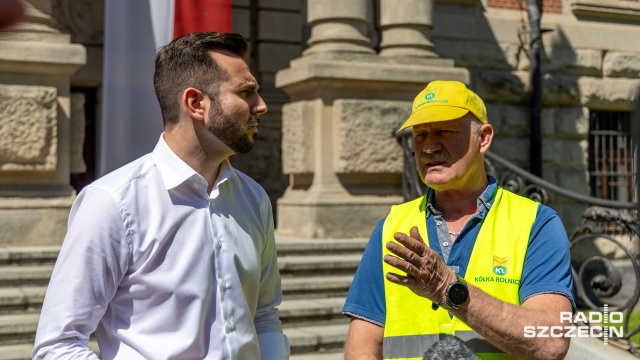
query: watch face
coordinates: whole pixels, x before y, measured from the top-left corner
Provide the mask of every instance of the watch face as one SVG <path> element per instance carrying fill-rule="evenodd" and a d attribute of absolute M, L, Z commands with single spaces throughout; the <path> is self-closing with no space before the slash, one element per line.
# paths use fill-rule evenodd
<path fill-rule="evenodd" d="M 468 296 L 468 291 L 467 287 L 463 284 L 458 282 L 451 285 L 448 292 L 448 299 L 451 304 L 455 306 L 459 306 L 463 304 L 467 300 Z"/>

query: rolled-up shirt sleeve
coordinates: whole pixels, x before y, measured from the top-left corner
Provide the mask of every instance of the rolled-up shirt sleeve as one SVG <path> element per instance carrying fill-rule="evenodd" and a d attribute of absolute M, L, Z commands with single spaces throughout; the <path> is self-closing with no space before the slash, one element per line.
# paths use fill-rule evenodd
<path fill-rule="evenodd" d="M 96 329 L 117 289 L 120 282 L 126 271 L 129 257 L 129 240 L 125 224 L 127 220 L 126 210 L 112 194 L 94 186 L 88 186 L 77 197 L 72 207 L 69 219 L 68 230 L 50 280 L 45 297 L 38 325 L 32 359 L 61 359 L 65 358 L 84 359 L 97 359 L 96 355 L 87 347 L 89 337 Z"/>
<path fill-rule="evenodd" d="M 283 332 L 277 306 L 281 305 L 282 297 L 282 291 L 281 280 L 278 266 L 271 206 L 267 201 L 263 206 L 263 210 L 262 215 L 265 222 L 266 234 L 266 241 L 261 256 L 261 265 L 262 263 L 260 286 L 258 296 L 258 301 L 254 323 L 258 337 L 261 356 L 262 360 L 280 360 L 289 358 L 290 350 L 288 339 Z"/>

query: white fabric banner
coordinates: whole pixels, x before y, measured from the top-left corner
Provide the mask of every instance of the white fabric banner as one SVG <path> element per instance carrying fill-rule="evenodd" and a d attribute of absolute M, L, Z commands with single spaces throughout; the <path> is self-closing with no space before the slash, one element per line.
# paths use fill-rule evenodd
<path fill-rule="evenodd" d="M 154 60 L 158 48 L 170 42 L 173 35 L 174 0 L 105 0 L 105 19 L 103 80 L 99 137 L 97 178 L 143 155 L 152 151 L 163 129 L 162 118 L 153 87 Z"/>

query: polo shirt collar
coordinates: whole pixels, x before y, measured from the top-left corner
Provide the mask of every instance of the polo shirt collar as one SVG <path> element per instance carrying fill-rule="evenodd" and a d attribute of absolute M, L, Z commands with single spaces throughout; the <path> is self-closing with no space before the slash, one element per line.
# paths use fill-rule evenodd
<path fill-rule="evenodd" d="M 491 176 L 487 175 L 488 183 L 487 188 L 483 192 L 477 199 L 477 205 L 479 214 L 483 215 L 486 214 L 491 207 L 495 199 L 497 192 L 498 186 L 495 178 Z M 432 188 L 428 188 L 426 196 L 426 205 L 427 217 L 431 215 L 439 215 L 443 213 L 432 206 L 434 190 Z"/>

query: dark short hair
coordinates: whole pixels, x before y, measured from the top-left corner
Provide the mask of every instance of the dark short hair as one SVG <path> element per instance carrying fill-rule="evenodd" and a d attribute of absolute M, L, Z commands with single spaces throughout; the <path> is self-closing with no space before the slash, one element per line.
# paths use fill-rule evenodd
<path fill-rule="evenodd" d="M 214 97 L 218 94 L 219 82 L 229 80 L 229 74 L 216 63 L 210 52 L 214 50 L 225 50 L 244 58 L 248 49 L 248 44 L 242 35 L 236 33 L 194 32 L 175 39 L 168 44 L 160 48 L 155 59 L 154 88 L 160 107 L 165 127 L 177 124 L 179 120 L 179 102 L 183 92 L 186 88 L 191 87 L 201 90 Z"/>

